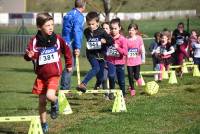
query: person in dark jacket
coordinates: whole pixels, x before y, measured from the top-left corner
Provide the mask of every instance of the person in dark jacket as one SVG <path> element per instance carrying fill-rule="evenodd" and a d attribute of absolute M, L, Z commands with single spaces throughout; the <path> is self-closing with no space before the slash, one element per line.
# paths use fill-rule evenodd
<path fill-rule="evenodd" d="M 70 49 L 66 44 L 64 40 L 58 35 L 53 32 L 54 30 L 54 26 L 53 17 L 51 16 L 47 13 L 41 13 L 37 15 L 36 21 L 38 29 L 36 36 L 32 37 L 29 43 L 25 53 L 24 58 L 27 61 L 33 61 L 35 66 L 35 72 L 37 75 L 33 88 L 32 93 L 35 94 L 39 95 L 39 112 L 41 121 L 41 125 L 44 133 L 48 132 L 47 116 L 46 109 L 46 102 L 48 99 L 51 103 L 51 118 L 53 119 L 57 118 L 58 112 L 58 100 L 56 94 L 57 89 L 59 85 L 59 81 L 62 71 L 61 55 L 63 52 L 65 60 L 65 65 L 67 69 L 68 73 L 72 71 L 72 58 L 71 54 Z"/>
<path fill-rule="evenodd" d="M 104 61 L 106 54 L 107 47 L 105 47 L 113 44 L 113 41 L 111 37 L 111 36 L 108 35 L 104 29 L 99 26 L 99 14 L 96 12 L 89 12 L 86 17 L 86 21 L 88 26 L 89 27 L 84 30 L 84 34 L 86 38 L 86 55 L 89 62 L 92 68 L 91 69 L 85 76 L 83 81 L 82 81 L 80 85 L 78 85 L 77 90 L 84 92 L 86 91 L 86 86 L 89 81 L 95 76 L 96 76 L 97 80 L 94 89 L 96 89 L 102 84 L 103 80 L 103 75 L 105 63 Z"/>

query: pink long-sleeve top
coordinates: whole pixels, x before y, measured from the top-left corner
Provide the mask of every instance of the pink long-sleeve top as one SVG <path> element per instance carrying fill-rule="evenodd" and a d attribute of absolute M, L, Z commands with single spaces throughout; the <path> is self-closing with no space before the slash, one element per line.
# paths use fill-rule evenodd
<path fill-rule="evenodd" d="M 126 63 L 127 47 L 127 40 L 124 36 L 120 35 L 118 38 L 114 38 L 114 43 L 117 44 L 118 44 L 118 48 L 115 48 L 114 45 L 108 48 L 107 51 L 107 55 L 106 60 L 109 62 L 113 63 L 115 65 L 124 65 Z"/>
<path fill-rule="evenodd" d="M 127 66 L 136 66 L 142 64 L 142 60 L 144 63 L 145 59 L 146 58 L 142 55 L 145 55 L 145 52 L 144 45 L 142 37 L 137 35 L 136 38 L 128 38 L 127 41 L 127 47 L 128 51 L 127 58 Z M 144 59 L 142 59 L 143 57 Z"/>

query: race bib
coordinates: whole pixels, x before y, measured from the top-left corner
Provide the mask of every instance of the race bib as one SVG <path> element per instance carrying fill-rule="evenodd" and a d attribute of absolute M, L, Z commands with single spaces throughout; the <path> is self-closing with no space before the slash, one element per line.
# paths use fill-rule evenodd
<path fill-rule="evenodd" d="M 182 39 L 177 39 L 176 42 L 177 45 L 180 45 L 184 43 L 184 40 Z"/>
<path fill-rule="evenodd" d="M 101 43 L 98 38 L 91 38 L 91 40 L 90 38 L 86 44 L 87 49 L 92 50 L 101 49 Z"/>
<path fill-rule="evenodd" d="M 49 48 L 47 48 L 40 50 L 39 63 L 39 65 L 50 64 L 48 63 L 58 62 L 59 60 L 58 53 L 56 49 L 57 48 L 51 47 Z"/>
<path fill-rule="evenodd" d="M 107 52 L 107 56 L 109 56 L 120 57 L 120 55 L 118 51 L 115 47 L 112 46 L 108 48 Z"/>
<path fill-rule="evenodd" d="M 132 48 L 128 50 L 128 57 L 131 58 L 135 58 L 138 54 L 138 49 L 136 48 Z"/>

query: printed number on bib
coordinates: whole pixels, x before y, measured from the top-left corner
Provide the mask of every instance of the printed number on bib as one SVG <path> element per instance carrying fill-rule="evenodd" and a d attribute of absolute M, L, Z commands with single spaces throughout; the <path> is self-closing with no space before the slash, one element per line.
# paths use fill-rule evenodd
<path fill-rule="evenodd" d="M 101 42 L 99 41 L 88 41 L 87 44 L 87 49 L 92 50 L 101 49 Z"/>
<path fill-rule="evenodd" d="M 40 51 L 39 61 L 39 65 L 50 64 L 48 63 L 58 62 L 59 60 L 58 53 L 56 49 L 57 48 L 51 48 L 53 47 L 49 48 L 43 49 Z"/>
<path fill-rule="evenodd" d="M 132 56 L 132 58 L 137 56 L 138 54 L 138 49 L 136 48 L 132 48 L 128 50 L 128 57 L 131 58 Z"/>
<path fill-rule="evenodd" d="M 115 47 L 112 46 L 108 48 L 107 52 L 107 56 L 110 56 L 119 57 L 120 55 L 118 51 Z"/>

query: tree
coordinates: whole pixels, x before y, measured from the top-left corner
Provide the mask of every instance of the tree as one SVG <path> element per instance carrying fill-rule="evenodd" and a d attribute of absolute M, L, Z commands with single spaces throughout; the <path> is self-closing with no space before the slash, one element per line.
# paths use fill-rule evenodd
<path fill-rule="evenodd" d="M 118 13 L 121 8 L 121 7 L 126 5 L 127 4 L 127 0 L 117 0 L 115 1 L 117 4 L 116 8 L 112 8 L 115 6 L 112 5 L 111 7 L 111 0 L 101 0 L 103 4 L 103 7 L 99 7 L 101 6 L 95 4 L 92 0 L 86 0 L 86 1 L 89 5 L 90 6 L 96 10 L 105 17 L 105 21 L 109 21 L 110 19 L 110 13 L 111 11 L 115 13 L 116 14 Z"/>

